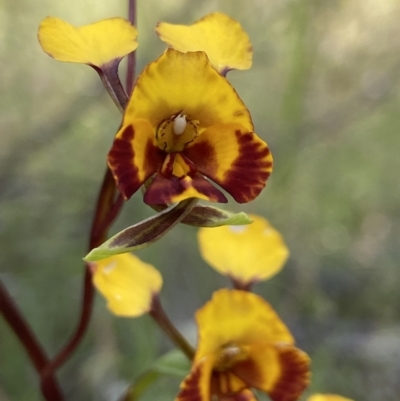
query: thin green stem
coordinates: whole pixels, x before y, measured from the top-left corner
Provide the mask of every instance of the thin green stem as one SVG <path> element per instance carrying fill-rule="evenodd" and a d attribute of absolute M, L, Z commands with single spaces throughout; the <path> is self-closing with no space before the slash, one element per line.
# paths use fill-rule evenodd
<path fill-rule="evenodd" d="M 191 360 L 194 358 L 194 354 L 195 352 L 193 348 L 187 341 L 174 325 L 169 318 L 163 308 L 160 301 L 160 300 L 157 294 L 153 299 L 152 306 L 150 312 L 149 312 L 155 321 L 164 332 L 172 341 L 177 347 L 181 349 L 184 354 Z"/>

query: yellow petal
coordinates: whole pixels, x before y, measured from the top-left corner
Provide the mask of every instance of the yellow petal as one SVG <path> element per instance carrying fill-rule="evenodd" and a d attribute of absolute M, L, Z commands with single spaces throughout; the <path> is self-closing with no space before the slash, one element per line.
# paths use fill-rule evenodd
<path fill-rule="evenodd" d="M 273 401 L 293 401 L 298 399 L 300 395 L 309 384 L 310 374 L 310 359 L 307 354 L 290 344 L 253 344 L 248 349 L 248 359 L 235 365 L 232 370 L 240 378 L 250 387 L 258 389 L 267 392 Z"/>
<path fill-rule="evenodd" d="M 211 126 L 202 133 L 196 140 L 189 144 L 183 152 L 191 162 L 195 164 L 199 172 L 208 177 L 225 189 L 237 202 L 242 203 L 248 202 L 257 197 L 265 186 L 272 169 L 272 157 L 267 144 L 254 133 L 249 131 L 241 125 L 231 123 Z"/>
<path fill-rule="evenodd" d="M 309 401 L 353 401 L 353 400 L 339 395 L 331 394 L 323 394 L 319 393 L 317 394 L 312 395 L 306 400 Z"/>
<path fill-rule="evenodd" d="M 198 239 L 201 254 L 205 261 L 222 274 L 227 275 L 244 284 L 266 279 L 270 278 L 281 270 L 288 257 L 289 253 L 288 249 L 280 233 L 272 227 L 268 221 L 259 216 L 251 215 L 250 217 L 254 220 L 252 224 L 240 226 L 225 226 L 213 228 L 201 228 L 198 233 Z"/>
<path fill-rule="evenodd" d="M 162 22 L 157 25 L 156 31 L 161 40 L 165 42 L 173 48 L 182 52 L 195 51 L 203 51 L 207 53 L 211 63 L 219 72 L 223 74 L 232 69 L 238 69 L 242 70 L 249 69 L 252 64 L 252 47 L 248 36 L 239 23 L 226 15 L 221 13 L 213 13 L 205 17 L 189 26 L 181 25 L 176 25 Z"/>
<path fill-rule="evenodd" d="M 124 117 L 124 125 L 130 125 L 134 119 L 147 119 L 155 129 L 160 123 L 180 113 L 186 116 L 187 120 L 194 120 L 199 121 L 199 131 L 216 124 L 233 123 L 240 124 L 250 131 L 254 131 L 250 115 L 244 104 L 228 81 L 212 68 L 205 53 L 199 52 L 182 53 L 169 48 L 160 58 L 149 64 L 138 78 Z"/>
<path fill-rule="evenodd" d="M 255 294 L 243 291 L 223 289 L 214 293 L 212 300 L 199 309 L 196 314 L 196 319 L 199 329 L 199 343 L 195 358 L 195 362 L 200 360 L 205 357 L 218 353 L 220 349 L 228 344 L 234 343 L 239 347 L 243 345 L 279 343 L 293 344 L 294 340 L 288 329 L 268 303 L 262 298 Z"/>
<path fill-rule="evenodd" d="M 138 45 L 136 40 L 138 33 L 135 27 L 131 25 L 129 21 L 119 18 L 106 19 L 93 24 L 80 27 L 76 27 L 58 18 L 48 17 L 41 22 L 38 33 L 39 41 L 44 51 L 49 55 L 57 60 L 62 61 L 88 64 L 99 67 L 113 60 L 119 60 L 136 49 Z"/>
<path fill-rule="evenodd" d="M 95 263 L 91 264 L 93 272 L 93 281 L 95 286 L 102 295 L 106 298 L 108 302 L 107 306 L 115 315 L 129 317 L 137 317 L 148 312 L 151 307 L 153 296 L 159 293 L 162 286 L 162 278 L 160 274 L 152 265 L 145 263 L 133 254 L 126 253 L 107 258 Z"/>

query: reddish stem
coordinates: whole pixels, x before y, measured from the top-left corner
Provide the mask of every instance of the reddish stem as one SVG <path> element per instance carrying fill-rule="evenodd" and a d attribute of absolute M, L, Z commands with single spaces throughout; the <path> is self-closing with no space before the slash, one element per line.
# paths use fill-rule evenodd
<path fill-rule="evenodd" d="M 154 295 L 152 303 L 149 313 L 155 321 L 163 331 L 172 341 L 176 346 L 182 350 L 189 360 L 193 360 L 195 352 L 193 348 L 173 324 L 164 310 L 158 295 Z"/>
<path fill-rule="evenodd" d="M 124 198 L 119 191 L 116 199 L 114 203 L 110 209 L 106 219 L 103 223 L 99 230 L 101 232 L 106 232 L 116 218 L 120 211 L 123 205 L 124 201 Z M 90 250 L 100 245 L 105 240 L 102 240 L 97 243 L 90 248 Z"/>
<path fill-rule="evenodd" d="M 88 249 L 89 251 L 98 246 L 106 240 L 107 232 L 108 228 L 117 216 L 123 203 L 120 194 L 116 187 L 115 181 L 109 168 L 107 168 L 100 191 L 97 202 L 96 209 L 93 219 L 90 235 Z"/>
<path fill-rule="evenodd" d="M 45 352 L 33 333 L 31 328 L 24 318 L 17 306 L 12 299 L 6 288 L 0 280 L 0 310 L 9 325 L 22 344 L 36 370 L 39 374 L 48 363 L 48 358 Z M 42 386 L 42 392 L 46 400 L 51 401 L 63 401 L 64 399 L 58 383 L 56 379 L 52 374 L 47 377 L 46 386 Z"/>
<path fill-rule="evenodd" d="M 93 67 L 98 74 L 105 88 L 119 110 L 122 114 L 125 109 L 129 99 L 120 81 L 118 73 L 119 60 L 103 65 L 101 69 L 97 67 Z"/>
<path fill-rule="evenodd" d="M 127 56 L 127 73 L 126 88 L 126 92 L 130 98 L 132 92 L 135 74 L 136 64 L 136 50 Z M 136 26 L 137 16 L 137 11 L 136 0 L 129 0 L 128 17 L 131 25 Z"/>
<path fill-rule="evenodd" d="M 108 229 L 117 216 L 121 209 L 123 204 L 123 199 L 116 187 L 114 179 L 108 167 L 103 180 L 103 182 L 97 202 L 96 211 L 93 220 L 89 242 L 89 251 L 98 246 L 106 239 Z M 86 331 L 90 320 L 94 296 L 94 290 L 91 279 L 91 271 L 88 265 L 86 265 L 84 280 L 83 298 L 82 302 L 80 319 L 77 328 L 69 341 L 65 346 L 46 368 L 42 375 L 43 379 L 43 387 L 54 371 L 62 365 L 69 357 L 81 341 Z M 111 96 L 116 102 L 122 112 L 126 105 L 127 99 L 120 87 L 116 68 L 111 68 L 112 74 L 108 74 L 106 84 L 110 84 L 111 92 L 117 95 Z M 127 80 L 127 93 L 129 95 L 133 87 L 133 82 L 135 74 L 136 51 L 128 55 Z M 129 0 L 129 19 L 132 25 L 136 25 L 136 0 Z"/>
<path fill-rule="evenodd" d="M 240 290 L 244 291 L 251 292 L 251 289 L 254 283 L 253 281 L 245 283 L 232 277 L 231 276 L 232 283 L 234 288 Z"/>
<path fill-rule="evenodd" d="M 41 383 L 42 393 L 47 401 L 63 401 L 64 399 L 57 382 L 53 375 L 55 370 L 61 366 L 69 357 L 79 344 L 83 337 L 89 324 L 93 305 L 94 293 L 89 266 L 87 264 L 85 270 L 83 294 L 80 317 L 78 325 L 70 340 L 53 360 L 49 361 L 46 354 L 37 340 L 32 330 L 15 304 L 0 280 L 0 310 L 27 352 L 30 359 L 41 377 Z M 122 208 L 123 200 L 117 189 L 111 171 L 107 168 L 98 199 L 89 240 L 89 251 L 98 246 L 106 239 L 108 230 Z M 116 67 L 110 73 L 105 83 L 112 89 L 111 94 L 119 109 L 123 112 L 127 102 L 127 97 L 120 86 Z M 127 89 L 128 95 L 132 91 L 135 72 L 135 51 L 128 56 Z M 132 25 L 136 25 L 136 0 L 129 0 L 129 19 Z"/>
<path fill-rule="evenodd" d="M 123 205 L 123 199 L 116 187 L 114 179 L 109 168 L 107 168 L 98 199 L 89 239 L 89 251 L 100 245 L 105 241 L 109 227 L 118 215 Z M 44 384 L 54 371 L 62 365 L 69 357 L 81 341 L 89 324 L 91 314 L 93 305 L 94 291 L 91 278 L 92 274 L 88 264 L 86 267 L 83 289 L 83 296 L 80 319 L 74 334 L 69 341 L 42 373 L 42 379 Z M 136 52 L 132 52 L 128 57 L 127 80 L 127 91 L 129 95 L 132 90 L 135 72 L 136 56 Z M 129 0 L 129 20 L 132 25 L 136 25 L 136 0 Z M 111 84 L 111 89 L 116 93 L 122 93 L 118 85 L 120 79 L 110 79 L 106 82 Z M 126 106 L 126 96 L 114 96 L 122 111 Z M 115 74 L 108 77 L 115 78 Z"/>
<path fill-rule="evenodd" d="M 99 195 L 95 214 L 93 220 L 88 247 L 89 251 L 98 246 L 106 239 L 108 229 L 117 216 L 123 204 L 122 197 L 118 193 L 115 182 L 109 169 L 107 168 Z M 82 340 L 90 321 L 94 297 L 94 288 L 92 284 L 92 275 L 89 267 L 86 263 L 83 288 L 83 296 L 81 308 L 81 313 L 77 328 L 69 341 L 53 360 L 48 364 L 42 374 L 43 387 L 47 380 L 70 356 Z"/>

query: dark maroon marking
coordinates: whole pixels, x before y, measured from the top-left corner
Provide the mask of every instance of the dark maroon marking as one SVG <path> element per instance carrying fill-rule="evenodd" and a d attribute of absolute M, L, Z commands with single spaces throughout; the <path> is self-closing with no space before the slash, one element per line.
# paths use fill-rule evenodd
<path fill-rule="evenodd" d="M 178 395 L 176 401 L 203 401 L 202 399 L 200 385 L 200 380 L 202 373 L 201 369 L 201 365 L 200 365 L 190 373 L 185 379 L 181 386 L 181 390 Z"/>
<path fill-rule="evenodd" d="M 189 160 L 196 166 L 197 170 L 203 173 L 211 178 L 212 174 L 213 176 L 217 170 L 218 166 L 215 149 L 207 142 L 203 141 L 204 142 L 197 142 L 187 148 L 182 152 L 182 156 Z M 206 170 L 207 174 L 204 173 Z"/>
<path fill-rule="evenodd" d="M 282 371 L 278 380 L 274 387 L 269 393 L 270 398 L 274 401 L 296 401 L 308 385 L 310 380 L 310 373 L 309 360 L 302 351 L 292 346 L 288 345 L 280 350 L 281 347 L 277 346 L 280 353 L 279 355 Z"/>
<path fill-rule="evenodd" d="M 242 134 L 238 129 L 235 133 L 239 146 L 239 154 L 233 162 L 231 167 L 225 176 L 223 180 L 216 179 L 216 174 L 218 167 L 218 162 L 216 156 L 216 151 L 208 142 L 195 143 L 191 147 L 184 151 L 187 156 L 197 167 L 199 172 L 213 180 L 229 193 L 237 202 L 242 203 L 248 202 L 256 198 L 265 186 L 270 173 L 269 171 L 264 171 L 272 168 L 272 162 L 264 160 L 270 152 L 265 142 L 255 141 L 255 134 L 251 132 Z"/>
<path fill-rule="evenodd" d="M 173 197 L 183 192 L 179 185 L 180 181 L 177 177 L 173 176 L 167 178 L 163 174 L 157 173 L 154 179 L 146 190 L 145 194 L 143 199 L 145 203 L 149 205 L 158 204 L 170 204 L 172 196 Z"/>
<path fill-rule="evenodd" d="M 143 180 L 139 180 L 139 170 L 137 166 L 132 163 L 135 155 L 132 145 L 133 138 L 135 133 L 132 125 L 128 125 L 125 129 L 120 137 L 115 139 L 111 149 L 108 155 L 108 163 L 116 181 L 119 189 L 125 199 L 129 199 L 140 187 L 146 179 L 157 171 L 161 167 L 163 160 L 163 154 L 158 148 L 154 146 L 151 140 L 149 139 L 145 149 L 145 161 L 144 170 L 146 173 Z"/>
<path fill-rule="evenodd" d="M 193 179 L 192 184 L 195 189 L 199 192 L 209 197 L 210 201 L 221 203 L 227 203 L 228 201 L 224 194 L 207 180 L 207 179 L 197 172 L 192 178 Z"/>
<path fill-rule="evenodd" d="M 160 170 L 165 159 L 165 154 L 163 151 L 153 144 L 151 140 L 149 139 L 146 145 L 145 152 L 146 158 L 145 156 L 144 171 L 149 172 L 147 178 L 154 173 L 155 169 Z"/>
<path fill-rule="evenodd" d="M 309 363 L 308 359 L 303 357 L 304 353 L 300 350 L 291 345 L 276 345 L 275 347 L 279 353 L 279 361 L 282 369 L 281 374 L 273 388 L 269 393 L 270 398 L 274 401 L 296 401 L 300 395 L 309 383 Z M 263 375 L 261 369 L 264 367 L 249 359 L 238 363 L 231 369 L 238 377 L 248 384 L 249 387 L 258 388 L 258 384 L 262 381 Z M 265 365 L 269 362 L 265 360 Z"/>
<path fill-rule="evenodd" d="M 255 387 L 255 383 L 259 383 L 263 376 L 259 366 L 251 359 L 246 359 L 235 364 L 232 368 L 232 372 L 247 384 L 249 388 L 251 387 Z"/>
<path fill-rule="evenodd" d="M 239 155 L 233 163 L 231 168 L 225 176 L 224 181 L 218 182 L 226 191 L 230 193 L 237 202 L 242 203 L 248 202 L 256 198 L 265 186 L 267 180 L 270 174 L 269 170 L 272 166 L 272 162 L 264 160 L 270 152 L 267 146 L 264 142 L 254 141 L 255 134 L 250 132 L 243 134 L 237 130 L 235 134 L 239 144 Z"/>
<path fill-rule="evenodd" d="M 181 194 L 186 190 L 188 185 L 184 179 L 186 176 L 179 178 L 172 175 L 171 177 L 166 177 L 162 174 L 158 173 L 147 189 L 144 196 L 144 202 L 149 205 L 158 204 L 167 204 L 171 203 L 173 198 Z M 192 186 L 199 192 L 210 198 L 209 200 L 215 202 L 226 203 L 227 201 L 226 197 L 221 192 L 197 172 L 192 178 Z"/>

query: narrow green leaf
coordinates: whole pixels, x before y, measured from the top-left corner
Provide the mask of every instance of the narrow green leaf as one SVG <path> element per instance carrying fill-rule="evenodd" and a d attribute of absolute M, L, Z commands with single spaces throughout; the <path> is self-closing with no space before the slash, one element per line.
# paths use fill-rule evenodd
<path fill-rule="evenodd" d="M 243 212 L 235 213 L 224 210 L 216 207 L 205 205 L 197 204 L 192 210 L 183 220 L 182 218 L 182 223 L 194 226 L 201 227 L 215 227 L 227 225 L 244 225 L 249 224 L 253 221 L 247 214 Z"/>
<path fill-rule="evenodd" d="M 197 204 L 186 217 L 182 219 L 181 223 L 198 227 L 216 227 L 226 225 L 244 225 L 252 223 L 252 219 L 244 212 L 234 213 L 213 206 Z M 157 211 L 161 211 L 166 209 L 168 205 L 153 205 L 152 208 Z"/>
<path fill-rule="evenodd" d="M 97 261 L 115 255 L 141 249 L 148 246 L 162 237 L 184 218 L 192 209 L 198 200 L 194 198 L 191 198 L 171 206 L 155 215 L 121 231 L 115 235 L 98 247 L 93 249 L 84 259 L 86 261 Z"/>

